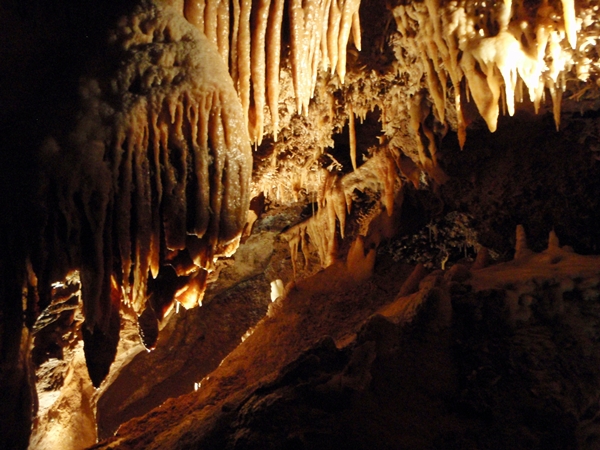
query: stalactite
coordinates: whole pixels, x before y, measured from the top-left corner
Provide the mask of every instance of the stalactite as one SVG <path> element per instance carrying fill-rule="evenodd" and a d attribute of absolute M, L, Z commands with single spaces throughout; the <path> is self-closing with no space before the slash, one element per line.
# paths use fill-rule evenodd
<path fill-rule="evenodd" d="M 360 22 L 360 18 L 358 10 L 358 4 L 357 8 L 352 17 L 352 32 L 353 40 L 354 44 L 358 51 L 362 50 L 361 27 Z"/>
<path fill-rule="evenodd" d="M 343 239 L 345 235 L 346 219 L 348 207 L 344 190 L 339 176 L 325 171 L 324 181 L 318 196 L 318 209 L 312 217 L 287 231 L 288 239 L 293 265 L 295 270 L 298 253 L 298 249 L 302 248 L 306 264 L 308 260 L 307 246 L 309 241 L 317 249 L 322 267 L 330 266 L 337 258 L 338 244 L 338 234 Z"/>
<path fill-rule="evenodd" d="M 218 16 L 217 29 L 217 45 L 222 58 L 228 68 L 230 46 L 229 48 L 230 26 L 230 7 L 229 0 L 220 0 L 218 6 L 217 12 Z"/>
<path fill-rule="evenodd" d="M 418 170 L 409 158 L 384 147 L 374 154 L 355 170 L 344 175 L 334 171 L 330 172 L 324 169 L 320 171 L 322 180 L 317 199 L 318 208 L 314 210 L 311 217 L 289 229 L 284 234 L 289 242 L 293 265 L 297 263 L 299 250 L 303 251 L 305 263 L 309 261 L 309 246 L 317 251 L 322 267 L 328 267 L 340 258 L 339 249 L 342 241 L 355 240 L 357 235 L 365 236 L 365 245 L 377 247 L 382 239 L 389 239 L 397 231 L 397 219 L 403 200 L 402 189 L 404 182 L 401 176 L 411 179 Z M 360 219 L 360 228 L 347 229 L 347 218 L 351 213 L 362 215 L 359 211 L 353 212 L 353 199 L 358 191 L 380 193 L 378 205 L 368 214 Z"/>
<path fill-rule="evenodd" d="M 230 60 L 230 72 L 241 100 L 250 136 L 254 143 L 260 144 L 265 128 L 264 107 L 268 105 L 270 112 L 272 133 L 276 141 L 279 126 L 278 106 L 280 90 L 279 86 L 280 68 L 282 55 L 281 46 L 284 0 L 232 1 L 232 10 L 225 9 L 226 0 L 186 0 L 184 9 L 186 18 L 216 44 L 225 60 Z M 346 49 L 351 33 L 355 47 L 361 49 L 360 19 L 358 12 L 361 0 L 288 0 L 287 7 L 289 15 L 290 58 L 297 113 L 306 114 L 315 89 L 319 70 L 332 69 L 343 83 L 346 70 Z M 225 43 L 225 22 L 233 24 L 230 35 L 229 57 L 224 57 L 227 50 Z"/>
<path fill-rule="evenodd" d="M 136 238 L 134 243 L 133 268 L 133 278 L 134 282 L 131 297 L 134 304 L 141 303 L 145 300 L 146 290 L 146 283 L 150 265 L 151 238 L 152 230 L 151 225 L 152 205 L 151 186 L 149 162 L 147 154 L 143 154 L 139 150 L 134 153 L 133 178 L 136 196 L 133 202 L 133 210 L 135 214 L 134 222 L 136 225 Z M 140 126 L 139 135 L 142 136 L 141 142 L 137 142 L 137 149 L 142 148 L 146 149 L 149 148 L 149 128 L 147 122 Z"/>
<path fill-rule="evenodd" d="M 339 53 L 339 47 L 338 38 L 340 31 L 341 10 L 338 0 L 332 0 L 328 19 L 327 32 L 327 47 L 331 72 L 334 73 L 338 65 Z"/>
<path fill-rule="evenodd" d="M 149 348 L 155 346 L 158 323 L 176 300 L 188 308 L 200 304 L 215 257 L 231 254 L 236 248 L 248 215 L 252 158 L 242 108 L 222 56 L 206 37 L 197 31 L 176 12 L 151 1 L 142 1 L 130 16 L 123 18 L 111 35 L 110 43 L 121 57 L 118 65 L 111 60 L 97 63 L 116 68 L 106 82 L 91 76 L 82 82 L 83 113 L 69 141 L 56 151 L 58 172 L 54 173 L 58 206 L 55 211 L 73 230 L 62 245 L 68 248 L 70 259 L 62 270 L 80 269 L 84 307 L 86 356 L 94 384 L 98 385 L 107 372 L 114 355 L 119 329 L 119 302 L 128 302 L 139 317 L 144 341 Z M 216 1 L 205 6 L 201 3 L 186 4 L 186 16 L 212 29 L 222 29 L 226 14 Z M 51 238 L 61 243 L 61 237 L 57 235 Z M 47 264 L 38 261 L 37 269 Z M 61 222 L 52 218 L 48 223 Z"/>
<path fill-rule="evenodd" d="M 268 101 L 273 131 L 274 140 L 277 141 L 277 135 L 279 127 L 279 112 L 278 108 L 280 87 L 279 81 L 280 73 L 281 47 L 281 27 L 283 16 L 284 0 L 273 0 L 270 15 L 273 19 L 268 21 L 267 28 L 268 35 L 266 40 L 267 50 L 267 58 L 266 77 Z"/>
<path fill-rule="evenodd" d="M 577 25 L 575 7 L 574 0 L 561 0 L 563 12 L 563 17 L 565 30 L 568 41 L 572 49 L 575 49 L 577 44 Z"/>
<path fill-rule="evenodd" d="M 356 141 L 355 120 L 353 108 L 351 103 L 348 103 L 348 114 L 349 136 L 350 154 L 353 170 L 356 170 L 357 166 L 356 157 Z"/>
<path fill-rule="evenodd" d="M 116 200 L 116 209 L 121 212 L 115 217 L 116 225 L 116 233 L 120 256 L 122 277 L 121 275 L 123 289 L 129 297 L 130 289 L 130 275 L 132 262 L 131 257 L 132 253 L 131 244 L 130 229 L 131 215 L 131 195 L 132 187 L 131 185 L 133 149 L 132 144 L 128 143 L 123 135 L 118 137 L 116 148 L 118 152 L 122 152 L 124 156 L 122 163 L 117 169 L 120 180 L 118 189 L 120 194 Z"/>
<path fill-rule="evenodd" d="M 161 166 L 163 170 L 163 183 L 162 216 L 166 248 L 173 251 L 185 248 L 187 205 L 185 194 L 187 179 L 187 143 L 180 138 L 179 115 L 179 108 L 176 108 L 177 114 L 171 114 L 170 124 L 168 117 L 162 125 L 165 138 L 164 142 L 161 146 Z M 165 106 L 170 107 L 179 105 L 179 99 L 173 99 Z M 173 124 L 175 127 L 173 139 L 169 135 Z"/>
<path fill-rule="evenodd" d="M 329 21 L 333 6 L 333 0 L 325 0 L 321 3 L 320 28 L 319 32 L 320 34 L 320 51 L 321 53 L 320 70 L 325 71 L 332 66 L 331 57 L 328 46 L 329 44 L 328 38 L 329 28 Z"/>
<path fill-rule="evenodd" d="M 204 32 L 204 14 L 205 4 L 204 0 L 186 0 L 184 4 L 184 15 L 189 22 L 203 32 Z"/>
<path fill-rule="evenodd" d="M 545 0 L 535 8 L 520 0 L 506 0 L 500 3 L 469 2 L 465 0 L 450 2 L 435 0 L 399 5 L 393 10 L 397 26 L 406 52 L 420 62 L 425 78 L 428 92 L 433 101 L 437 119 L 444 124 L 447 76 L 450 80 L 454 93 L 454 103 L 457 113 L 457 129 L 460 143 L 463 147 L 466 136 L 466 126 L 461 104 L 462 79 L 466 81 L 464 88 L 466 102 L 472 99 L 492 132 L 496 130 L 498 117 L 502 107 L 512 116 L 515 111 L 515 104 L 523 101 L 523 83 L 527 88 L 530 99 L 538 112 L 546 90 L 551 94 L 556 125 L 559 126 L 561 97 L 566 88 L 564 80 L 566 74 L 574 68 L 582 81 L 586 81 L 589 71 L 586 67 L 590 62 L 577 47 L 578 35 L 582 30 L 577 18 L 574 0 L 561 0 L 562 9 L 556 3 Z M 589 27 L 584 33 L 592 33 L 594 40 L 599 37 L 595 28 Z"/>
<path fill-rule="evenodd" d="M 209 116 L 206 112 L 211 110 L 212 102 L 212 98 L 207 95 L 203 99 L 200 110 L 195 112 L 195 117 L 197 120 L 197 126 L 192 128 L 198 130 L 197 137 L 191 142 L 194 147 L 194 169 L 196 174 L 198 174 L 195 192 L 195 219 L 193 225 L 193 233 L 200 238 L 203 237 L 208 227 L 208 215 L 200 213 L 209 209 L 210 178 L 209 177 L 209 144 L 208 140 Z"/>
<path fill-rule="evenodd" d="M 304 79 L 301 74 L 302 69 L 302 65 L 304 61 L 303 55 L 304 25 L 304 13 L 301 0 L 290 0 L 289 5 L 290 37 L 290 43 L 292 67 L 291 66 L 292 76 L 296 97 L 296 108 L 299 113 L 302 113 L 303 103 L 302 95 L 304 91 Z"/>
<path fill-rule="evenodd" d="M 240 21 L 240 8 L 241 10 L 240 0 L 232 0 L 232 4 L 233 26 L 231 30 L 230 62 L 230 72 L 234 85 L 237 89 L 239 79 L 238 60 L 238 45 Z"/>
<path fill-rule="evenodd" d="M 262 137 L 264 132 L 264 112 L 266 91 L 265 87 L 266 69 L 266 57 L 265 53 L 266 43 L 266 33 L 268 22 L 269 11 L 271 0 L 259 0 L 258 5 L 258 9 L 256 13 L 252 39 L 251 73 L 253 81 L 254 107 L 255 112 L 254 121 L 255 122 L 251 128 L 253 132 L 251 139 L 259 145 L 262 141 Z"/>
<path fill-rule="evenodd" d="M 346 47 L 350 34 L 353 23 L 353 19 L 359 8 L 360 4 L 360 0 L 344 0 L 341 10 L 340 29 L 338 39 L 338 59 L 336 68 L 336 72 L 343 84 L 346 72 Z"/>
<path fill-rule="evenodd" d="M 204 33 L 208 40 L 213 43 L 218 47 L 217 31 L 219 18 L 218 11 L 218 6 L 219 0 L 207 0 L 204 9 Z"/>
<path fill-rule="evenodd" d="M 312 97 L 316 87 L 319 70 L 327 71 L 327 53 L 322 51 L 324 50 L 323 42 L 326 37 L 326 32 L 323 32 L 327 22 L 327 17 L 330 6 L 330 0 L 319 0 L 316 4 L 316 10 L 315 27 L 314 32 L 311 37 L 309 61 L 310 61 L 311 80 L 310 85 L 310 95 Z"/>
<path fill-rule="evenodd" d="M 419 93 L 414 96 L 412 104 L 409 111 L 410 121 L 410 125 L 416 137 L 417 148 L 420 167 L 433 179 L 440 184 L 444 183 L 447 177 L 437 163 L 437 154 L 436 135 L 430 127 L 427 122 L 431 109 L 423 95 Z"/>
<path fill-rule="evenodd" d="M 397 172 L 395 162 L 390 158 L 380 158 L 379 163 L 377 167 L 377 171 L 381 178 L 383 186 L 382 195 L 382 202 L 387 212 L 388 216 L 392 215 L 394 211 L 394 201 L 396 193 L 395 184 L 399 181 L 401 182 Z"/>

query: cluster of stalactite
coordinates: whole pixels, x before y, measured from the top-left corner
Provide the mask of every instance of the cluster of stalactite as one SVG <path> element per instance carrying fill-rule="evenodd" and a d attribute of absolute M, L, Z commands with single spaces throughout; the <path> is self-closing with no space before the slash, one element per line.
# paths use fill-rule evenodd
<path fill-rule="evenodd" d="M 315 89 L 319 70 L 335 72 L 343 84 L 346 71 L 346 48 L 351 35 L 355 46 L 360 50 L 361 40 L 359 14 L 360 0 L 291 0 L 287 3 L 283 0 L 233 0 L 184 0 L 184 16 L 201 31 L 217 46 L 223 59 L 228 66 L 241 100 L 250 136 L 253 142 L 260 144 L 265 130 L 265 112 L 267 104 L 271 120 L 272 133 L 276 141 L 279 125 L 280 71 L 283 56 L 289 63 L 294 87 L 296 112 L 306 114 Z M 289 53 L 283 39 L 289 32 Z M 289 23 L 289 30 L 282 30 L 283 23 Z"/>
<path fill-rule="evenodd" d="M 299 251 L 303 253 L 305 266 L 309 262 L 310 244 L 317 250 L 322 267 L 328 267 L 340 258 L 340 240 L 345 239 L 347 218 L 353 211 L 353 194 L 355 190 L 379 193 L 380 214 L 371 214 L 357 230 L 356 234 L 368 235 L 369 242 L 376 246 L 382 238 L 389 238 L 393 232 L 391 218 L 396 208 L 402 207 L 401 190 L 407 177 L 407 167 L 399 162 L 401 156 L 381 151 L 356 170 L 344 176 L 336 172 L 322 169 L 324 181 L 318 194 L 316 207 L 311 217 L 286 231 L 289 242 L 294 273 L 296 274 Z"/>
<path fill-rule="evenodd" d="M 540 2 L 528 2 L 520 0 L 505 0 L 500 2 L 425 0 L 399 4 L 393 11 L 400 36 L 398 44 L 402 49 L 401 63 L 413 70 L 419 70 L 432 103 L 430 111 L 421 106 L 421 98 L 416 97 L 411 115 L 416 132 L 430 138 L 431 128 L 424 125 L 424 114 L 431 112 L 440 123 L 445 124 L 449 99 L 456 111 L 456 125 L 461 146 L 465 143 L 468 122 L 463 113 L 463 103 L 472 99 L 491 132 L 495 131 L 500 111 L 514 115 L 516 104 L 525 102 L 527 95 L 537 113 L 547 94 L 551 97 L 556 125 L 560 124 L 561 99 L 569 81 L 587 82 L 596 80 L 599 68 L 594 60 L 596 43 L 600 36 L 600 29 L 597 23 L 597 7 L 587 0 L 544 0 Z M 424 164 L 429 159 L 435 164 L 435 143 L 430 139 L 421 139 L 429 144 L 429 148 L 419 148 L 419 156 Z"/>
<path fill-rule="evenodd" d="M 358 0 L 269 1 L 191 0 L 170 2 L 175 9 L 159 2 L 143 1 L 131 14 L 124 16 L 110 36 L 109 58 L 120 61 L 116 67 L 99 60 L 97 67 L 104 66 L 82 83 L 83 113 L 69 140 L 48 140 L 44 150 L 52 174 L 48 181 L 50 204 L 57 206 L 49 215 L 42 244 L 32 257 L 33 269 L 41 282 L 39 291 L 74 268 L 80 269 L 88 340 L 115 348 L 121 298 L 138 314 L 144 343 L 152 349 L 158 336 L 158 324 L 176 300 L 188 308 L 200 303 L 215 257 L 234 252 L 247 219 L 252 166 L 251 141 L 259 145 L 265 133 L 265 117 L 270 116 L 270 132 L 277 141 L 280 113 L 280 85 L 284 72 L 292 75 L 294 113 L 308 115 L 310 101 L 321 82 L 318 74 L 331 70 L 342 84 L 346 76 L 346 51 L 350 38 L 359 50 L 361 46 Z M 588 53 L 594 48 L 599 32 L 593 8 L 585 2 L 545 0 L 534 6 L 524 1 L 482 2 L 427 0 L 400 4 L 392 8 L 398 30 L 395 42 L 398 71 L 417 72 L 427 90 L 413 94 L 404 109 L 417 139 L 418 166 L 411 165 L 389 141 L 358 167 L 355 116 L 364 117 L 364 107 L 348 104 L 344 114 L 349 126 L 352 173 L 343 177 L 331 170 L 321 173 L 310 164 L 302 169 L 320 181 L 316 216 L 290 231 L 294 262 L 299 248 L 306 249 L 308 239 L 315 245 L 325 267 L 337 258 L 338 236 L 345 236 L 346 216 L 352 209 L 352 191 L 367 188 L 376 193 L 388 215 L 393 212 L 394 200 L 404 178 L 418 184 L 420 169 L 440 184 L 446 181 L 436 159 L 436 133 L 429 116 L 445 125 L 449 106 L 454 109 L 460 144 L 464 144 L 467 122 L 461 111 L 463 102 L 472 100 L 493 132 L 501 107 L 513 114 L 525 88 L 537 110 L 547 90 L 553 99 L 557 126 L 560 118 L 560 101 L 570 73 L 584 81 L 593 80 L 598 69 Z M 385 109 L 387 99 L 381 99 L 383 129 L 396 113 Z M 314 148 L 314 163 L 323 148 Z"/>
<path fill-rule="evenodd" d="M 237 247 L 249 210 L 252 161 L 251 150 L 240 103 L 223 61 L 206 38 L 174 11 L 152 2 L 142 2 L 131 14 L 123 18 L 110 36 L 110 52 L 120 55 L 120 64 L 111 73 L 95 73 L 82 83 L 83 112 L 75 130 L 65 142 L 50 138 L 43 149 L 49 170 L 48 187 L 50 210 L 39 252 L 32 256 L 33 268 L 38 276 L 41 296 L 49 292 L 50 283 L 62 279 L 70 269 L 80 270 L 85 318 L 84 337 L 90 374 L 96 386 L 107 373 L 118 342 L 120 305 L 123 300 L 138 314 L 142 338 L 148 348 L 153 348 L 157 339 L 159 323 L 176 300 L 187 308 L 200 304 L 216 256 L 230 255 Z M 110 61 L 100 60 L 97 67 L 111 66 Z"/>
<path fill-rule="evenodd" d="M 414 83 L 405 105 L 399 109 L 407 113 L 405 120 L 414 137 L 417 168 L 409 167 L 407 172 L 400 167 L 401 159 L 393 146 L 378 154 L 377 162 L 372 167 L 395 166 L 392 174 L 418 182 L 418 172 L 423 171 L 439 185 L 448 179 L 438 162 L 439 138 L 451 128 L 456 129 L 460 145 L 464 145 L 468 123 L 474 119 L 464 114 L 464 103 L 473 102 L 491 132 L 495 131 L 500 112 L 514 115 L 517 104 L 527 102 L 527 95 L 536 113 L 541 109 L 547 95 L 551 99 L 555 122 L 559 127 L 562 96 L 567 90 L 595 90 L 598 67 L 594 57 L 595 47 L 600 31 L 596 21 L 597 9 L 590 2 L 567 0 L 544 1 L 534 3 L 517 0 L 506 0 L 501 2 L 425 0 L 417 2 L 400 2 L 391 9 L 398 28 L 393 43 L 397 59 L 397 72 L 406 72 Z M 294 262 L 299 248 L 305 249 L 309 240 L 318 250 L 323 265 L 328 266 L 335 258 L 339 238 L 344 236 L 345 216 L 351 209 L 350 197 L 340 186 L 347 184 L 350 193 L 354 186 L 339 181 L 340 175 L 331 174 L 321 177 L 323 183 L 318 190 L 318 209 L 313 218 L 291 230 L 296 233 L 290 240 Z M 353 94 L 344 108 L 349 127 L 352 170 L 357 170 L 357 158 L 355 116 L 364 115 L 364 109 Z M 399 103 L 391 98 L 373 99 L 382 109 L 381 119 L 384 130 L 391 128 L 384 122 L 395 120 Z M 298 105 L 302 104 L 301 90 L 295 89 Z M 393 189 L 383 189 L 381 199 L 385 199 Z M 380 140 L 394 142 L 394 135 Z M 292 74 L 296 70 L 292 56 Z M 380 162 L 386 157 L 390 160 L 385 163 Z"/>

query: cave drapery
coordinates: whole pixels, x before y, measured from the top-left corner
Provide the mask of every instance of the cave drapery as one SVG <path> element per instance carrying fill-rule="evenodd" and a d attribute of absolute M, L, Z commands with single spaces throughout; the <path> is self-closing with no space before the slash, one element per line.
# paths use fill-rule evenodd
<path fill-rule="evenodd" d="M 600 37 L 599 8 L 592 0 L 486 1 L 268 0 L 142 1 L 120 10 L 102 2 L 90 10 L 67 2 L 64 7 L 7 1 L 0 9 L 16 44 L 2 51 L 11 68 L 5 72 L 2 99 L 8 106 L 2 113 L 3 145 L 8 155 L 3 170 L 3 202 L 0 301 L 1 387 L 9 392 L 0 412 L 11 419 L 0 424 L 1 444 L 24 448 L 30 432 L 33 376 L 29 355 L 35 319 L 52 303 L 56 284 L 78 274 L 85 321 L 81 329 L 88 372 L 95 387 L 103 382 L 116 355 L 123 309 L 134 315 L 145 347 L 155 348 L 160 328 L 174 305 L 190 308 L 200 304 L 208 282 L 216 280 L 221 257 L 230 257 L 265 208 L 251 209 L 251 199 L 265 199 L 274 206 L 309 205 L 312 213 L 295 219 L 280 235 L 289 243 L 293 279 L 306 275 L 312 252 L 324 268 L 342 264 L 336 288 L 371 277 L 377 248 L 401 229 L 404 203 L 413 190 L 454 192 L 452 163 L 444 160 L 444 145 L 469 150 L 469 137 L 501 131 L 503 119 L 520 114 L 550 114 L 557 131 L 578 111 L 596 111 L 600 62 L 595 45 Z M 592 139 L 598 139 L 594 115 L 580 143 L 596 151 Z M 23 79 L 40 86 L 31 92 L 18 75 L 30 71 Z M 56 49 L 44 43 L 50 35 L 58 35 Z M 593 252 L 594 244 L 581 244 L 583 252 Z M 74 50 L 63 52 L 79 39 Z"/>

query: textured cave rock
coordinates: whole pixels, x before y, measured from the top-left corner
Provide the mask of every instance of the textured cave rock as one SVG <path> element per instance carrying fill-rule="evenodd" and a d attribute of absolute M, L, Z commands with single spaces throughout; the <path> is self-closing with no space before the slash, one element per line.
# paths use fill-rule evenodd
<path fill-rule="evenodd" d="M 51 285 L 75 270 L 80 271 L 85 322 L 82 332 L 87 364 L 93 384 L 99 387 L 114 360 L 119 339 L 121 303 L 132 306 L 141 319 L 141 327 L 148 338 L 176 298 L 189 308 L 199 303 L 215 257 L 229 254 L 236 248 L 247 217 L 251 163 L 250 148 L 239 101 L 225 67 L 213 46 L 176 11 L 152 1 L 118 8 L 103 1 L 91 8 L 74 2 L 62 5 L 30 3 L 17 5 L 7 1 L 8 16 L 2 16 L 17 39 L 13 50 L 3 50 L 11 62 L 21 53 L 32 73 L 26 75 L 34 87 L 21 84 L 21 79 L 2 90 L 3 99 L 15 97 L 3 113 L 3 148 L 11 158 L 4 167 L 3 231 L 2 330 L 2 383 L 15 396 L 6 400 L 6 416 L 15 418 L 3 422 L 2 445 L 24 447 L 22 435 L 28 435 L 32 402 L 26 399 L 31 371 L 28 366 L 30 340 L 28 328 L 51 301 Z M 176 282 L 192 288 L 180 293 L 182 286 L 162 288 L 160 279 L 147 290 L 147 278 L 156 278 L 159 270 L 170 271 L 178 270 Z M 23 418 L 12 413 L 23 407 Z M 53 35 L 55 47 L 45 44 Z M 182 261 L 190 264 L 180 272 Z M 29 26 L 36 30 L 28 36 Z"/>
<path fill-rule="evenodd" d="M 122 423 L 134 417 L 140 416 L 161 405 L 165 400 L 193 391 L 196 383 L 215 369 L 226 355 L 237 346 L 247 329 L 254 325 L 266 311 L 268 298 L 265 294 L 270 288 L 269 283 L 263 278 L 246 281 L 197 310 L 181 312 L 182 316 L 173 319 L 169 326 L 173 330 L 162 330 L 159 343 L 154 351 L 150 353 L 143 351 L 139 353 L 111 379 L 99 395 L 96 408 L 96 417 L 99 439 L 110 437 Z"/>
<path fill-rule="evenodd" d="M 273 313 L 256 327 L 253 334 L 204 380 L 198 392 L 165 402 L 159 410 L 123 425 L 115 437 L 92 448 L 340 448 L 501 448 L 534 449 L 596 448 L 599 435 L 595 420 L 600 393 L 598 366 L 599 257 L 581 257 L 567 247 L 560 248 L 554 234 L 547 250 L 537 254 L 519 245 L 516 260 L 482 269 L 458 264 L 448 271 L 397 273 L 401 266 L 382 261 L 377 274 L 361 286 L 337 290 L 335 297 L 315 293 L 308 283 L 292 289 Z M 335 271 L 327 268 L 320 279 L 335 276 Z"/>
<path fill-rule="evenodd" d="M 586 132 L 586 127 L 596 128 L 598 121 L 595 113 L 581 114 L 578 105 L 566 103 L 563 107 L 566 112 L 560 132 L 552 130 L 552 117 L 549 113 L 536 116 L 523 112 L 512 118 L 501 118 L 499 130 L 493 134 L 484 129 L 471 130 L 463 151 L 459 149 L 454 135 L 444 140 L 445 149 L 442 153 L 442 165 L 451 178 L 441 189 L 446 209 L 462 211 L 475 217 L 480 244 L 495 250 L 506 257 L 511 255 L 515 238 L 507 231 L 522 223 L 527 231 L 531 247 L 538 252 L 545 247 L 547 234 L 553 229 L 561 236 L 562 242 L 585 254 L 598 253 L 599 193 L 599 167 L 596 161 L 596 153 L 588 143 L 594 139 Z"/>
<path fill-rule="evenodd" d="M 6 1 L 0 7 L 0 103 L 1 187 L 0 245 L 0 387 L 5 393 L 0 411 L 0 447 L 26 448 L 32 420 L 34 368 L 57 400 L 38 417 L 31 446 L 80 448 L 106 437 L 96 448 L 339 448 L 596 448 L 598 388 L 596 349 L 598 275 L 578 272 L 547 278 L 525 265 L 517 269 L 529 276 L 499 284 L 475 281 L 487 253 L 499 264 L 516 256 L 531 256 L 530 264 L 559 266 L 572 257 L 549 252 L 546 260 L 532 257 L 513 232 L 522 223 L 532 250 L 542 252 L 552 229 L 580 254 L 596 254 L 600 245 L 598 196 L 598 12 L 590 0 L 478 2 L 346 0 L 344 10 L 301 16 L 307 2 L 248 2 L 208 2 L 204 14 L 198 1 L 137 2 L 119 9 L 110 3 Z M 188 176 L 192 142 L 194 104 L 210 83 L 199 82 L 207 67 L 195 64 L 196 47 L 212 40 L 211 63 L 222 57 L 219 79 L 232 84 L 225 95 L 238 98 L 242 108 L 222 123 L 235 129 L 248 159 L 251 140 L 255 143 L 251 181 L 249 159 L 242 163 L 229 152 L 213 151 L 212 158 L 231 157 L 240 170 L 223 171 L 225 177 L 243 173 L 241 202 L 231 200 L 218 221 L 213 206 L 183 217 L 192 190 L 207 180 Z M 53 311 L 49 286 L 74 268 L 83 269 L 85 328 L 64 310 L 51 328 L 35 320 Z M 121 170 L 104 170 L 133 146 L 151 152 L 149 122 L 163 130 L 163 162 L 130 159 Z M 230 254 L 245 224 L 250 194 L 254 197 L 255 229 L 237 255 L 212 265 L 215 253 Z M 425 270 L 420 266 L 401 288 L 412 267 L 399 262 L 448 270 L 428 277 L 407 305 L 392 301 L 415 291 Z M 188 306 L 198 303 L 208 281 L 204 306 L 177 316 L 168 310 L 175 295 Z M 156 202 L 157 186 L 143 182 L 146 171 L 163 174 L 168 200 Z M 324 53 L 307 51 L 306 36 L 320 36 Z M 315 16 L 333 27 L 324 36 L 312 29 Z M 80 334 L 84 335 L 91 381 L 85 370 Z M 104 165 L 79 165 L 93 152 Z M 64 324 L 74 325 L 72 340 L 64 343 Z M 509 42 L 516 58 L 507 58 L 502 42 Z M 214 220 L 202 238 L 202 223 L 210 215 Z M 501 278 L 502 265 L 487 272 Z M 157 116 L 145 114 L 158 104 Z"/>
<path fill-rule="evenodd" d="M 287 243 L 276 233 L 297 220 L 298 207 L 268 212 L 255 223 L 254 232 L 246 238 L 232 258 L 219 263 L 219 281 L 209 286 L 202 307 L 187 311 L 182 308 L 174 309 L 163 323 L 155 350 L 147 353 L 138 334 L 137 318 L 128 311 L 122 316 L 121 339 L 115 362 L 105 382 L 94 393 L 85 367 L 82 347 L 77 337 L 83 320 L 80 309 L 78 283 L 68 283 L 55 291 L 55 305 L 47 310 L 38 321 L 33 351 L 40 405 L 30 444 L 32 448 L 50 450 L 58 447 L 73 450 L 89 446 L 97 439 L 111 436 L 123 421 L 145 414 L 169 398 L 193 391 L 195 384 L 217 367 L 226 354 L 237 346 L 248 329 L 256 324 L 265 314 L 270 303 L 270 286 L 268 281 L 275 275 L 292 277 L 292 270 Z M 77 319 L 71 327 L 65 327 L 63 316 L 68 313 L 71 320 L 74 311 Z M 72 422 L 69 418 L 72 410 L 77 410 L 80 420 Z M 79 396 L 80 389 L 85 396 Z"/>

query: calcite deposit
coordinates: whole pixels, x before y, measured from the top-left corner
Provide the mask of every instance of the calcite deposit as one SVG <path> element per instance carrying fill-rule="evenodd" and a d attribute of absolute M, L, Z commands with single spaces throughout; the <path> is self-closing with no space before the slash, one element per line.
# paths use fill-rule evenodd
<path fill-rule="evenodd" d="M 595 448 L 598 378 L 595 358 L 600 242 L 599 89 L 599 6 L 592 0 L 391 0 L 139 0 L 120 6 L 102 2 L 5 1 L 0 6 L 0 147 L 4 153 L 0 173 L 0 417 L 0 448 L 81 448 L 106 438 L 97 448 L 385 448 Z"/>

